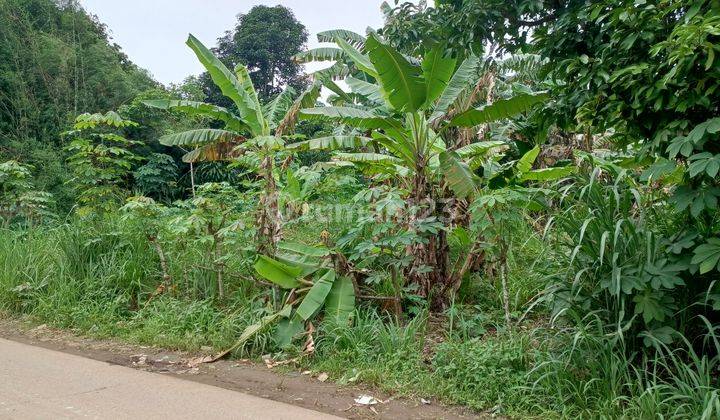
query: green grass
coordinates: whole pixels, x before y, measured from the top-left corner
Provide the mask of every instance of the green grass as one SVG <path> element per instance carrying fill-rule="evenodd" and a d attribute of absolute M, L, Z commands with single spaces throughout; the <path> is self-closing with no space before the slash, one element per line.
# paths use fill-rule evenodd
<path fill-rule="evenodd" d="M 592 317 L 549 329 L 544 310 L 538 307 L 528 318 L 533 328 L 505 328 L 499 286 L 489 278 L 477 275 L 465 284 L 447 314 L 448 324 L 444 334 L 429 334 L 436 345 L 426 346 L 429 330 L 426 313 L 398 325 L 367 301 L 358 309 L 353 326 L 345 327 L 321 323 L 316 334 L 316 354 L 303 360 L 304 368 L 327 373 L 340 384 L 364 383 L 396 395 L 429 398 L 520 418 L 624 417 L 629 418 L 712 418 L 720 413 L 718 390 L 718 359 L 708 355 L 720 352 L 713 330 L 704 355 L 690 347 L 660 352 L 650 359 L 637 355 L 628 358 L 620 343 L 608 341 Z M 147 301 L 161 280 L 158 258 L 142 236 L 126 231 L 117 219 L 94 225 L 73 222 L 56 227 L 42 227 L 25 232 L 2 231 L 0 235 L 0 311 L 26 315 L 37 321 L 96 337 L 117 337 L 130 342 L 183 350 L 197 350 L 206 345 L 220 350 L 231 346 L 244 328 L 270 313 L 268 292 L 248 279 L 250 263 L 238 252 L 227 262 L 238 275 L 228 279 L 228 299 L 220 304 L 213 297 L 213 274 L 201 266 L 205 251 L 197 244 L 167 244 L 171 276 L 183 280 L 177 290 Z M 556 268 L 558 259 L 529 226 L 518 226 L 510 257 L 511 308 L 516 319 L 530 300 L 541 289 L 547 274 Z M 266 330 L 235 355 L 254 358 L 267 353 L 280 357 L 294 354 L 275 345 L 272 332 Z M 323 230 L 339 227 L 296 223 L 287 237 L 311 242 Z"/>

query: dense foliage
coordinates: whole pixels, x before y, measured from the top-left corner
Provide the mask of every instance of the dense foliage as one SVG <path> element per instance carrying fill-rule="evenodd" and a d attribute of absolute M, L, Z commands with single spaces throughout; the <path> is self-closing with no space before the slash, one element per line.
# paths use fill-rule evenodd
<path fill-rule="evenodd" d="M 74 1 L 34 0 L 7 0 L 0 3 L 0 155 L 33 165 L 36 169 L 36 181 L 40 187 L 61 193 L 59 198 L 66 202 L 71 194 L 61 186 L 66 180 L 63 167 L 61 133 L 67 130 L 69 124 L 81 113 L 111 110 L 130 100 L 140 92 L 156 85 L 145 70 L 140 69 L 127 59 L 116 44 L 111 44 L 105 26 L 89 15 Z"/>
<path fill-rule="evenodd" d="M 15 31 L 0 25 L 0 36 L 18 41 L 21 30 L 34 39 L 52 38 L 79 57 L 92 51 L 110 54 L 94 77 L 121 77 L 108 94 L 75 80 L 80 63 L 58 73 L 25 62 L 56 51 L 1 44 L 0 81 L 0 154 L 0 309 L 95 334 L 193 350 L 209 344 L 227 354 L 265 355 L 329 374 L 341 384 L 361 381 L 400 394 L 436 397 L 489 413 L 521 417 L 717 418 L 720 414 L 720 252 L 718 110 L 720 7 L 715 0 L 523 1 L 438 0 L 432 8 L 423 2 L 383 4 L 386 26 L 363 35 L 337 28 L 317 34 L 322 46 L 305 52 L 306 31 L 287 8 L 256 6 L 212 49 L 191 35 L 187 43 L 207 72 L 168 89 L 154 86 L 108 42 L 102 27 L 71 3 L 9 1 L 0 5 L 0 17 L 28 22 Z M 328 67 L 306 77 L 299 66 L 314 61 L 330 62 Z M 46 72 L 67 85 L 58 94 L 40 80 Z M 37 162 L 51 162 L 61 189 L 49 182 Z M 56 207 L 53 192 L 70 205 Z M 137 77 L 128 90 L 121 81 Z"/>

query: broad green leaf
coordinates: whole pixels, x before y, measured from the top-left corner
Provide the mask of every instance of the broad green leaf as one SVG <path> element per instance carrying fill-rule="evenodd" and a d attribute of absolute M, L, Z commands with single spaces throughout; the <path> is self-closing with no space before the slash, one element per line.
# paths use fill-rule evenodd
<path fill-rule="evenodd" d="M 720 238 L 709 238 L 707 243 L 699 246 L 694 250 L 694 255 L 691 262 L 693 264 L 699 264 L 699 269 L 701 274 L 704 274 L 714 269 L 720 270 Z"/>
<path fill-rule="evenodd" d="M 440 169 L 444 176 L 449 186 L 458 198 L 465 198 L 477 191 L 477 184 L 478 178 L 460 159 L 457 153 L 451 152 L 443 152 L 439 155 L 440 165 Z"/>
<path fill-rule="evenodd" d="M 322 85 L 337 95 L 341 98 L 348 103 L 353 103 L 353 98 L 339 86 L 335 83 L 331 75 L 326 74 L 321 72 L 319 72 L 314 75 L 316 75 L 316 79 L 322 83 Z"/>
<path fill-rule="evenodd" d="M 390 130 L 390 134 L 394 134 L 394 138 L 382 133 L 375 131 L 372 134 L 374 140 L 394 155 L 400 158 L 409 166 L 414 166 L 415 162 L 415 145 L 398 133 L 394 133 Z"/>
<path fill-rule="evenodd" d="M 649 323 L 653 320 L 663 321 L 668 314 L 667 308 L 663 305 L 658 297 L 657 293 L 648 291 L 643 294 L 638 294 L 634 296 L 633 301 L 635 304 L 635 314 L 642 314 L 645 324 Z"/>
<path fill-rule="evenodd" d="M 335 280 L 336 274 L 335 270 L 329 270 L 320 277 L 316 279 L 313 285 L 297 309 L 296 314 L 307 321 L 309 319 L 323 306 Z"/>
<path fill-rule="evenodd" d="M 342 275 L 336 279 L 326 300 L 325 311 L 325 316 L 339 325 L 348 325 L 355 308 L 355 292 L 351 279 Z"/>
<path fill-rule="evenodd" d="M 311 74 L 316 80 L 338 80 L 343 79 L 348 76 L 351 72 L 350 68 L 345 62 L 339 61 L 327 68 L 316 71 Z M 332 90 L 329 86 L 327 87 Z"/>
<path fill-rule="evenodd" d="M 199 60 L 208 72 L 211 78 L 225 96 L 232 100 L 238 108 L 241 118 L 250 128 L 254 134 L 262 134 L 264 126 L 262 111 L 253 88 L 246 70 L 243 73 L 242 68 L 234 74 L 208 49 L 196 38 L 192 35 L 188 37 L 187 44 L 195 53 Z M 243 80 L 238 80 L 237 74 L 243 76 Z"/>
<path fill-rule="evenodd" d="M 159 139 L 160 143 L 166 146 L 195 146 L 215 142 L 225 142 L 229 143 L 243 138 L 237 134 L 238 133 L 217 129 L 198 129 L 177 133 L 169 134 L 164 136 Z"/>
<path fill-rule="evenodd" d="M 425 102 L 427 89 L 422 74 L 422 68 L 412 64 L 401 54 L 393 48 L 380 42 L 375 36 L 371 34 L 366 42 L 369 58 L 377 73 L 377 78 L 382 88 L 383 95 L 390 106 L 398 111 L 413 112 L 421 108 Z"/>
<path fill-rule="evenodd" d="M 692 217 L 698 217 L 704 211 L 717 209 L 718 205 L 718 199 L 720 196 L 720 188 L 714 187 L 694 189 L 687 185 L 680 185 L 676 190 L 672 199 L 678 211 L 684 211 L 689 207 Z"/>
<path fill-rule="evenodd" d="M 257 260 L 254 267 L 257 273 L 264 278 L 286 289 L 291 289 L 296 288 L 302 285 L 298 280 L 302 272 L 302 268 L 277 261 L 264 255 L 260 255 Z"/>
<path fill-rule="evenodd" d="M 313 257 L 324 257 L 330 254 L 330 252 L 326 247 L 311 246 L 299 243 L 283 241 L 283 242 L 278 243 L 277 247 L 281 250 L 293 252 L 301 255 Z"/>
<path fill-rule="evenodd" d="M 358 69 L 377 79 L 378 74 L 369 57 L 363 54 L 354 47 L 341 38 L 337 37 L 335 41 L 345 54 L 355 65 Z"/>
<path fill-rule="evenodd" d="M 379 116 L 369 111 L 356 108 L 346 107 L 318 107 L 305 109 L 301 110 L 301 118 L 306 119 L 329 119 L 338 121 L 349 125 L 356 128 L 368 130 L 377 129 L 402 128 L 402 123 L 390 117 Z"/>
<path fill-rule="evenodd" d="M 270 128 L 272 129 L 276 128 L 282 119 L 283 119 L 293 103 L 293 98 L 296 94 L 296 90 L 289 86 L 285 89 L 272 100 L 268 104 L 264 109 L 264 118 L 268 123 Z"/>
<path fill-rule="evenodd" d="M 551 181 L 560 179 L 566 177 L 571 174 L 576 172 L 576 168 L 573 166 L 566 166 L 562 167 L 555 167 L 532 170 L 522 174 L 519 181 L 527 181 L 531 180 L 538 181 Z"/>
<path fill-rule="evenodd" d="M 431 106 L 435 101 L 445 90 L 453 75 L 456 63 L 456 58 L 448 57 L 445 53 L 445 45 L 439 44 L 427 52 L 422 63 L 423 76 L 426 86 L 426 106 Z"/>
<path fill-rule="evenodd" d="M 293 56 L 293 60 L 299 63 L 307 63 L 315 61 L 336 61 L 346 56 L 345 54 L 341 49 L 333 47 L 321 47 L 308 50 L 300 53 Z"/>
<path fill-rule="evenodd" d="M 470 158 L 475 157 L 480 155 L 484 155 L 494 149 L 506 148 L 508 147 L 507 142 L 499 140 L 495 140 L 491 141 L 485 141 L 473 143 L 462 147 L 454 151 L 461 157 L 466 158 Z"/>
<path fill-rule="evenodd" d="M 535 146 L 534 148 L 524 154 L 518 161 L 516 165 L 517 172 L 521 176 L 531 170 L 534 163 L 538 156 L 540 152 L 540 146 Z"/>
<path fill-rule="evenodd" d="M 446 113 L 449 109 L 457 100 L 461 93 L 470 86 L 472 82 L 477 76 L 477 70 L 479 66 L 480 60 L 477 56 L 471 55 L 463 61 L 448 83 L 434 107 L 431 120 L 436 120 Z"/>
<path fill-rule="evenodd" d="M 241 97 L 245 98 L 247 109 L 240 108 L 239 111 L 243 119 L 257 120 L 260 131 L 255 131 L 254 134 L 259 135 L 266 133 L 265 129 L 267 124 L 264 118 L 262 107 L 255 89 L 247 67 L 242 64 L 235 65 L 235 75 L 242 88 L 244 93 Z M 250 116 L 245 116 L 247 112 Z"/>
<path fill-rule="evenodd" d="M 665 180 L 667 178 L 674 178 L 669 175 L 674 175 L 677 171 L 678 166 L 676 162 L 663 158 L 658 158 L 654 163 L 644 170 L 640 177 L 641 182 L 645 182 Z"/>
<path fill-rule="evenodd" d="M 293 255 L 277 252 L 273 258 L 282 263 L 290 266 L 299 268 L 301 271 L 299 277 L 304 278 L 313 274 L 322 268 L 320 260 L 312 257 Z"/>
<path fill-rule="evenodd" d="M 329 30 L 320 32 L 316 35 L 319 42 L 334 42 L 338 39 L 341 39 L 354 46 L 361 49 L 365 41 L 365 37 L 352 31 L 341 29 L 337 29 L 333 30 Z"/>
<path fill-rule="evenodd" d="M 277 345 L 281 348 L 285 348 L 291 345 L 294 338 L 304 332 L 305 329 L 304 320 L 296 315 L 290 318 L 283 319 L 278 323 L 275 334 L 275 340 Z"/>
<path fill-rule="evenodd" d="M 479 109 L 472 109 L 462 113 L 451 120 L 451 126 L 469 127 L 473 127 L 478 125 L 505 119 L 526 111 L 530 109 L 536 104 L 546 101 L 549 96 L 544 93 L 538 94 L 521 94 L 511 98 L 498 100 L 492 104 Z"/>
<path fill-rule="evenodd" d="M 224 108 L 211 104 L 201 102 L 184 100 L 177 100 L 159 99 L 157 100 L 146 100 L 142 101 L 143 105 L 165 110 L 176 110 L 181 111 L 189 115 L 197 115 L 210 117 L 225 122 L 227 130 L 241 131 L 247 128 L 244 122 L 231 112 Z"/>
<path fill-rule="evenodd" d="M 380 88 L 378 85 L 361 80 L 351 77 L 347 77 L 345 80 L 352 92 L 366 98 L 370 101 L 375 103 L 382 104 L 384 103 L 383 96 Z"/>
<path fill-rule="evenodd" d="M 374 139 L 360 136 L 347 135 L 345 136 L 332 136 L 317 138 L 287 145 L 286 149 L 303 150 L 326 150 L 351 149 L 362 147 L 366 145 Z"/>
<path fill-rule="evenodd" d="M 680 277 L 680 272 L 685 268 L 678 265 L 673 265 L 667 264 L 666 260 L 663 259 L 646 265 L 644 271 L 644 278 L 649 280 L 653 289 L 658 290 L 662 288 L 667 289 L 672 289 L 678 286 L 684 286 L 685 284 L 684 280 Z"/>
<path fill-rule="evenodd" d="M 674 329 L 668 326 L 665 326 L 648 331 L 639 332 L 638 337 L 643 337 L 643 344 L 647 347 L 655 347 L 659 350 L 663 350 L 663 346 L 660 344 L 669 345 L 674 341 L 674 337 L 677 333 Z"/>
<path fill-rule="evenodd" d="M 339 160 L 353 162 L 378 162 L 397 163 L 401 160 L 393 156 L 377 153 L 336 153 L 333 157 L 334 159 Z"/>
<path fill-rule="evenodd" d="M 236 342 L 231 348 L 221 354 L 221 356 L 216 356 L 215 360 L 230 352 L 243 346 L 248 340 L 274 322 L 282 317 L 289 317 L 293 306 L 287 305 L 282 310 L 270 315 L 263 317 L 260 321 L 245 328 L 245 329 Z"/>
<path fill-rule="evenodd" d="M 316 105 L 321 93 L 322 84 L 315 82 L 300 94 L 300 95 L 294 102 L 294 106 L 298 107 L 298 111 L 302 109 L 308 108 Z"/>
<path fill-rule="evenodd" d="M 720 170 L 720 155 L 716 155 L 708 152 L 703 152 L 692 155 L 688 160 L 689 164 L 688 168 L 688 172 L 691 178 L 694 178 L 701 174 L 706 173 L 708 177 L 715 178 Z"/>

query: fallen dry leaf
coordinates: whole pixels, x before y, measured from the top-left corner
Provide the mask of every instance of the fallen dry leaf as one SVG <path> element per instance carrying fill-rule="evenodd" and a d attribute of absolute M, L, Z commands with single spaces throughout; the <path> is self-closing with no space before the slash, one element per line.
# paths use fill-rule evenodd
<path fill-rule="evenodd" d="M 131 356 L 131 360 L 133 365 L 138 366 L 143 366 L 147 364 L 147 355 L 143 354 L 137 354 Z"/>
<path fill-rule="evenodd" d="M 315 350 L 315 343 L 313 338 L 313 334 L 315 331 L 315 329 L 312 323 L 310 323 L 312 322 L 308 323 L 307 334 L 307 339 L 304 346 L 304 352 L 307 353 L 313 353 Z"/>
<path fill-rule="evenodd" d="M 322 373 L 316 378 L 321 382 L 326 382 L 329 377 L 330 376 L 326 373 Z"/>
<path fill-rule="evenodd" d="M 365 405 L 375 405 L 379 403 L 379 402 L 375 397 L 368 395 L 362 395 L 357 398 L 354 399 L 354 400 L 356 404 Z"/>
<path fill-rule="evenodd" d="M 187 366 L 191 368 L 197 367 L 201 364 L 208 363 L 212 362 L 215 359 L 211 356 L 199 356 L 201 357 L 192 358 L 188 360 L 187 361 Z"/>
<path fill-rule="evenodd" d="M 272 359 L 268 358 L 263 358 L 263 362 L 265 363 L 267 368 L 271 369 L 275 367 L 289 364 L 298 362 L 300 358 L 296 356 L 296 358 L 280 361 L 273 361 Z"/>

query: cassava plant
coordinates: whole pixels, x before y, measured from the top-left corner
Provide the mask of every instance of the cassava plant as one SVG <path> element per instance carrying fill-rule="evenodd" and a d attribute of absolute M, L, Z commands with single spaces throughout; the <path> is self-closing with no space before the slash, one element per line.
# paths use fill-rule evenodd
<path fill-rule="evenodd" d="M 227 183 L 207 183 L 198 187 L 196 197 L 188 202 L 189 214 L 176 217 L 170 223 L 170 229 L 173 234 L 178 235 L 189 236 L 207 250 L 207 260 L 212 266 L 201 267 L 215 273 L 217 298 L 221 301 L 225 299 L 225 280 L 227 273 L 227 263 L 229 255 L 226 249 L 228 244 L 237 244 L 237 240 L 241 235 L 244 226 L 238 215 L 237 206 L 241 201 L 238 191 Z"/>
<path fill-rule="evenodd" d="M 167 222 L 166 217 L 169 210 L 164 206 L 157 203 L 152 199 L 144 196 L 138 196 L 129 198 L 126 204 L 120 209 L 123 213 L 122 219 L 137 230 L 146 237 L 148 242 L 155 251 L 158 257 L 162 276 L 161 284 L 157 288 L 154 296 L 158 295 L 165 292 L 173 287 L 173 281 L 170 273 L 167 255 L 164 249 L 163 243 L 168 235 Z"/>
<path fill-rule="evenodd" d="M 158 200 L 166 202 L 171 201 L 177 190 L 178 168 L 173 157 L 165 154 L 153 153 L 148 158 L 147 162 L 136 170 L 133 175 L 135 180 L 136 185 L 144 195 L 151 196 Z"/>
<path fill-rule="evenodd" d="M 35 191 L 32 179 L 31 167 L 13 160 L 0 163 L 0 226 L 7 228 L 16 217 L 24 216 L 26 222 L 31 225 L 40 217 L 51 215 L 50 208 L 53 203 L 52 194 L 41 191 Z"/>
<path fill-rule="evenodd" d="M 106 213 L 120 206 L 128 194 L 128 185 L 132 169 L 142 159 L 129 149 L 139 142 L 126 139 L 122 134 L 122 129 L 129 127 L 137 127 L 137 123 L 124 119 L 117 113 L 110 111 L 105 114 L 83 114 L 77 117 L 73 130 L 66 132 L 65 135 L 73 139 L 65 150 L 71 154 L 67 161 L 73 172 L 73 178 L 69 181 L 77 192 L 79 207 L 76 212 L 83 216 Z"/>
<path fill-rule="evenodd" d="M 523 210 L 537 211 L 543 209 L 548 197 L 553 195 L 553 191 L 540 188 L 526 187 L 528 183 L 554 181 L 568 176 L 575 172 L 575 166 L 556 167 L 537 169 L 532 169 L 541 149 L 536 146 L 517 160 L 486 166 L 485 186 L 470 207 L 473 231 L 479 240 L 472 241 L 472 246 L 477 247 L 492 258 L 500 279 L 504 312 L 507 326 L 511 326 L 509 291 L 507 276 L 509 270 L 508 263 L 508 255 L 512 247 L 512 224 L 516 223 Z M 452 291 L 454 295 L 461 286 L 461 278 L 457 278 Z"/>

